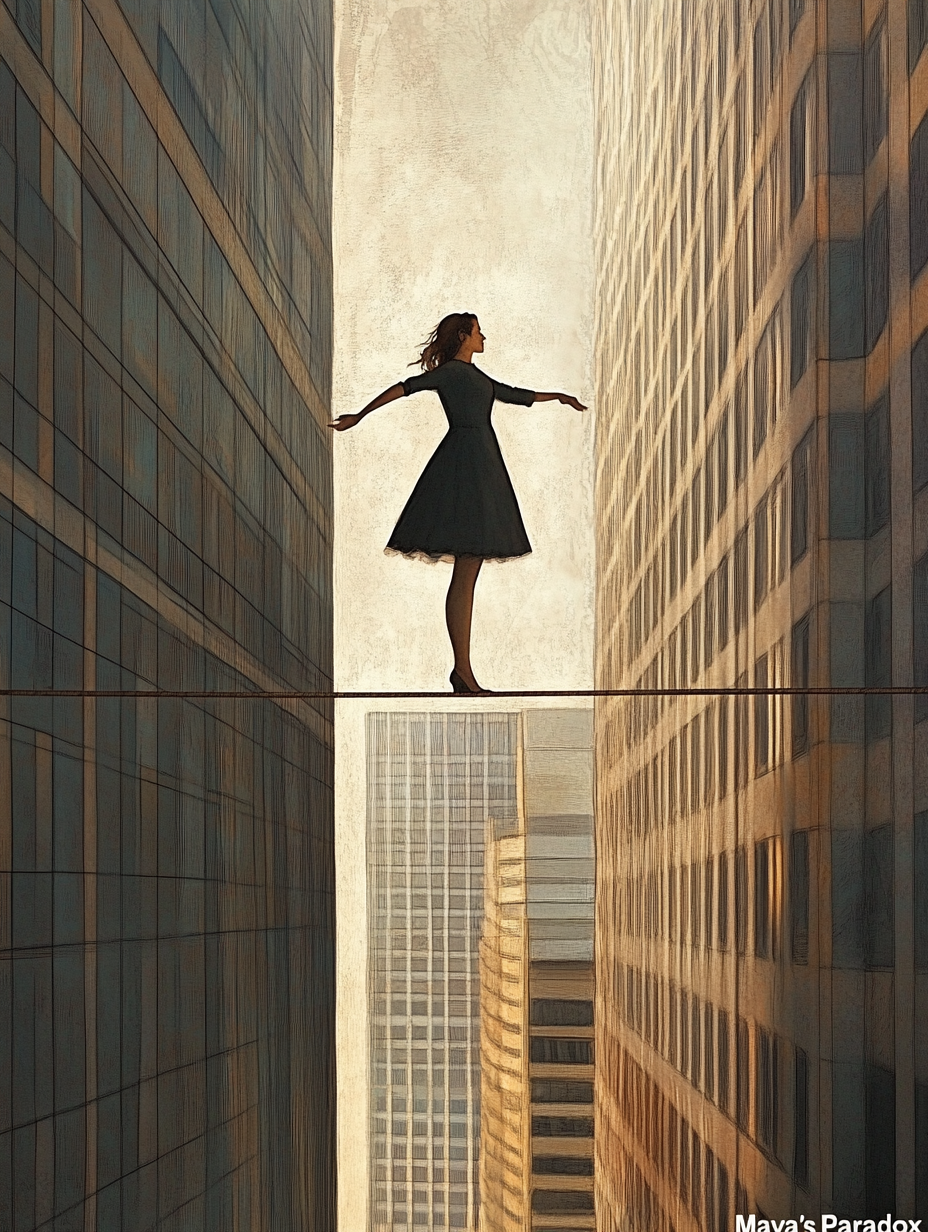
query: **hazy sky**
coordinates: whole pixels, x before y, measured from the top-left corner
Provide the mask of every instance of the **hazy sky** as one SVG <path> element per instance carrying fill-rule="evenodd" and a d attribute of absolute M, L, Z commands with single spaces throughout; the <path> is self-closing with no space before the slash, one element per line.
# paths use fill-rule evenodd
<path fill-rule="evenodd" d="M 379 391 L 419 369 L 409 367 L 429 330 L 449 311 L 475 311 L 488 340 L 477 365 L 506 383 L 571 393 L 592 401 L 592 116 L 586 0 L 471 0 L 465 3 L 344 0 L 337 4 L 335 222 L 335 414 L 358 409 Z M 593 624 L 592 460 L 595 406 L 583 416 L 555 402 L 527 408 L 497 404 L 493 418 L 534 552 L 522 561 L 485 565 L 476 590 L 472 660 L 478 678 L 492 689 L 592 686 Z M 335 439 L 335 664 L 338 689 L 445 689 L 452 662 L 442 611 L 451 568 L 384 556 L 383 548 L 406 500 L 447 425 L 436 394 L 423 393 L 385 407 Z M 361 1232 L 367 1227 L 367 1104 L 364 915 L 364 712 L 377 704 L 343 702 L 336 714 L 339 955 L 339 1196 L 341 1232 Z M 399 704 L 404 708 L 520 708 L 520 703 L 453 701 Z"/>

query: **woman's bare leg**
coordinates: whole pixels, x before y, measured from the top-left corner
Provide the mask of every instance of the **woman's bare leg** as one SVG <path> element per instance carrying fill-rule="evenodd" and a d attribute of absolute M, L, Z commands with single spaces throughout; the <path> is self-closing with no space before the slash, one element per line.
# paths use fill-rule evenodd
<path fill-rule="evenodd" d="M 458 556 L 455 561 L 446 601 L 446 619 L 448 631 L 454 653 L 454 666 L 458 674 L 470 688 L 479 688 L 472 671 L 470 661 L 470 647 L 473 601 L 476 582 L 483 560 L 477 556 Z"/>

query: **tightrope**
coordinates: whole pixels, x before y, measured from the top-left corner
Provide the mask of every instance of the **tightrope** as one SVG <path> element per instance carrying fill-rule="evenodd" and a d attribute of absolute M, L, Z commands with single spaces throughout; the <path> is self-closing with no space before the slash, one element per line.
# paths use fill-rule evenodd
<path fill-rule="evenodd" d="M 285 690 L 127 689 L 0 689 L 0 698 L 66 698 L 158 700 L 163 699 L 199 700 L 270 700 L 309 701 L 425 699 L 470 700 L 476 697 L 507 699 L 530 698 L 612 698 L 752 696 L 788 697 L 793 696 L 928 696 L 928 685 L 900 686 L 773 686 L 595 689 L 575 690 L 504 690 L 473 694 L 457 694 L 446 691 Z"/>

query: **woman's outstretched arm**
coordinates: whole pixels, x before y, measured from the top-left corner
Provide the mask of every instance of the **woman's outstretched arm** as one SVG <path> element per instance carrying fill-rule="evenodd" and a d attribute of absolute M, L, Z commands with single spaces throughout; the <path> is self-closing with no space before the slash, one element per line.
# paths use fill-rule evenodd
<path fill-rule="evenodd" d="M 331 422 L 327 425 L 337 431 L 343 431 L 354 426 L 369 413 L 399 398 L 404 396 L 403 384 L 398 382 L 385 390 L 372 400 L 359 412 L 340 415 L 335 421 Z"/>
<path fill-rule="evenodd" d="M 534 392 L 534 402 L 556 400 L 579 411 L 583 411 L 587 409 L 585 405 L 580 403 L 578 399 L 574 396 L 556 392 Z"/>

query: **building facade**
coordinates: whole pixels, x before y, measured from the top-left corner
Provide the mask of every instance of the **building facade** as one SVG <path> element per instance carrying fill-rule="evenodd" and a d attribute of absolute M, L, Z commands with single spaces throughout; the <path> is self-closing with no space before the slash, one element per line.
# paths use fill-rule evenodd
<path fill-rule="evenodd" d="M 511 819 L 488 818 L 485 869 L 485 918 L 480 950 L 481 1040 L 481 1211 L 484 1231 L 593 1229 L 593 879 L 592 710 L 524 710 L 519 716 L 518 815 Z"/>
<path fill-rule="evenodd" d="M 330 399 L 332 82 L 331 5 L 295 3 L 4 0 L 0 12 L 0 675 L 3 688 L 112 690 L 321 689 L 332 679 L 331 462 L 325 427 Z M 332 709 L 310 702 L 0 698 L 0 1227 L 12 1228 L 334 1229 Z"/>
<path fill-rule="evenodd" d="M 416 1226 L 476 1229 L 479 1217 L 480 1037 L 479 944 L 484 902 L 484 837 L 488 816 L 503 819 L 516 817 L 516 715 L 487 713 L 392 713 L 367 715 L 369 996 L 371 1037 L 370 1222 L 371 1232 L 395 1232 Z"/>
<path fill-rule="evenodd" d="M 594 70 L 597 120 L 598 686 L 664 687 L 912 685 L 928 681 L 928 11 L 923 0 L 701 0 L 645 5 L 623 0 L 594 7 Z M 597 707 L 597 1202 L 601 1228 L 730 1229 L 737 1211 L 785 1217 L 832 1211 L 847 1217 L 928 1214 L 928 1062 L 923 1046 L 928 1010 L 928 709 L 915 697 L 755 697 L 604 699 Z"/>

